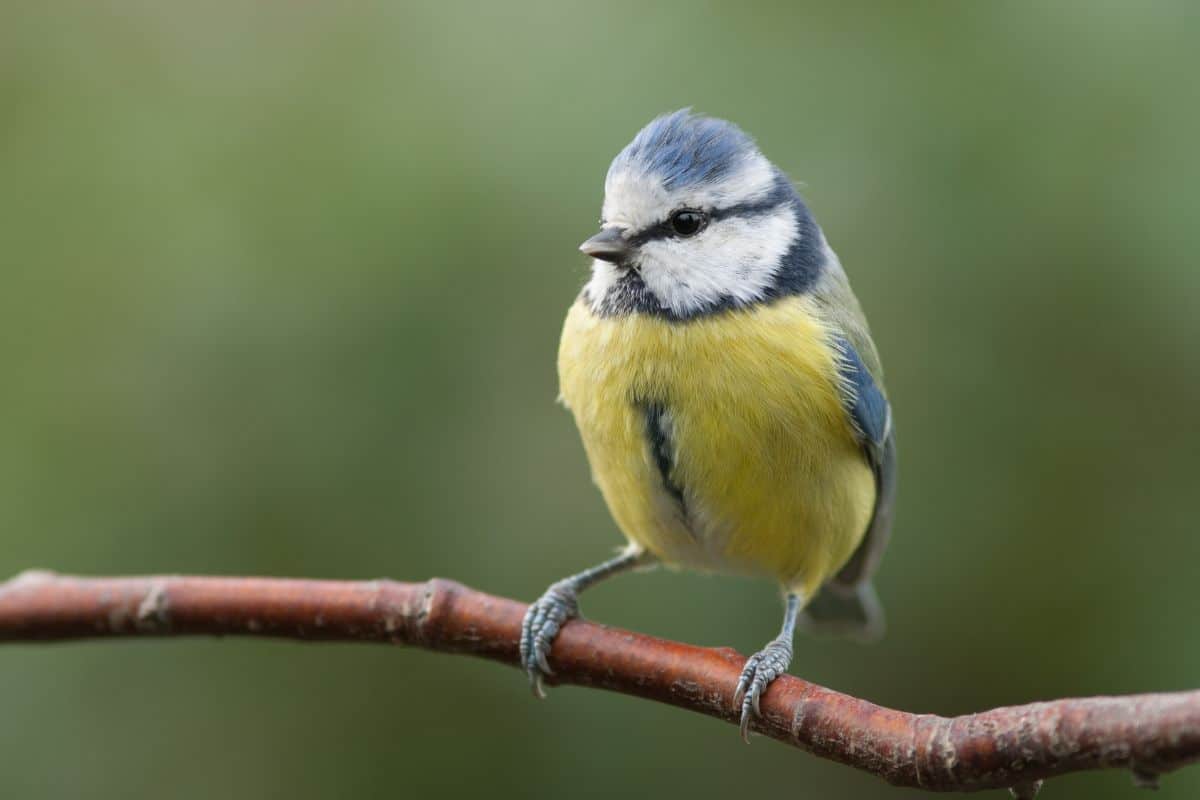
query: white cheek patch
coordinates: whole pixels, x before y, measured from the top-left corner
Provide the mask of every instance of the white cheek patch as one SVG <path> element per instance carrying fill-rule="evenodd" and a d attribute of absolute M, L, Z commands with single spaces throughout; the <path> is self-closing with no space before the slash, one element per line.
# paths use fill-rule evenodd
<path fill-rule="evenodd" d="M 713 221 L 701 234 L 689 239 L 667 239 L 648 242 L 641 248 L 640 266 L 642 279 L 664 308 L 679 316 L 687 316 L 727 300 L 740 304 L 747 304 L 763 298 L 779 270 L 784 256 L 798 234 L 798 222 L 795 211 L 788 205 L 771 213 Z"/>

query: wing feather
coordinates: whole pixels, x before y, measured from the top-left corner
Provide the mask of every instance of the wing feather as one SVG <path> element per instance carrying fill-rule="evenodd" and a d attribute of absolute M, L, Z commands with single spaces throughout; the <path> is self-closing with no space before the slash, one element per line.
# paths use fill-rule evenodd
<path fill-rule="evenodd" d="M 872 519 L 862 543 L 833 581 L 844 586 L 855 586 L 869 579 L 878 565 L 890 534 L 896 475 L 895 443 L 890 406 L 882 389 L 865 366 L 857 351 L 844 336 L 836 336 L 835 343 L 840 355 L 840 386 L 849 416 L 875 477 L 876 499 Z"/>

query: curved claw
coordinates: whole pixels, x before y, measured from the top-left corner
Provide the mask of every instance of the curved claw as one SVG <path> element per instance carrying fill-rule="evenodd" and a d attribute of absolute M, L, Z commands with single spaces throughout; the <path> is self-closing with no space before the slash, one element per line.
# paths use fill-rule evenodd
<path fill-rule="evenodd" d="M 756 653 L 749 658 L 745 664 L 737 685 L 735 691 L 733 702 L 735 706 L 740 705 L 745 694 L 749 690 L 755 671 L 755 669 L 762 657 L 762 653 Z"/>
<path fill-rule="evenodd" d="M 570 583 L 560 582 L 551 586 L 538 600 L 531 604 L 524 617 L 519 645 L 522 664 L 529 677 L 533 694 L 540 699 L 545 699 L 544 678 L 555 674 L 548 661 L 548 653 L 562 625 L 568 620 L 578 615 L 577 591 Z"/>
<path fill-rule="evenodd" d="M 735 691 L 734 706 L 741 705 L 739 730 L 744 741 L 749 742 L 749 727 L 753 718 L 762 717 L 760 703 L 762 696 L 772 681 L 786 671 L 792 657 L 792 648 L 790 642 L 776 638 L 762 650 L 749 658 L 744 667 Z"/>
<path fill-rule="evenodd" d="M 544 675 L 552 676 L 555 674 L 553 669 L 549 665 L 545 649 L 540 647 L 536 652 L 537 663 L 540 670 Z"/>
<path fill-rule="evenodd" d="M 743 707 L 739 727 L 741 738 L 746 744 L 750 744 L 749 731 L 749 726 L 751 719 L 748 708 Z"/>

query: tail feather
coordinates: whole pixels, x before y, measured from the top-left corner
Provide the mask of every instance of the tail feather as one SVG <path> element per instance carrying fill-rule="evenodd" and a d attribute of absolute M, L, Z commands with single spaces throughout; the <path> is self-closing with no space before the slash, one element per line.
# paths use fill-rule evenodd
<path fill-rule="evenodd" d="M 836 583 L 826 584 L 801 613 L 799 621 L 801 627 L 811 633 L 847 636 L 860 642 L 872 642 L 882 637 L 885 626 L 883 610 L 871 582 L 865 581 L 853 586 L 847 586 Z"/>

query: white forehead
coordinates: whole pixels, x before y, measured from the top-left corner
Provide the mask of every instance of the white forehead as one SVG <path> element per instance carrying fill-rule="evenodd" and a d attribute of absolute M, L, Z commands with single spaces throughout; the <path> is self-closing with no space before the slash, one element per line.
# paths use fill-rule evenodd
<path fill-rule="evenodd" d="M 606 180 L 602 218 L 605 225 L 616 225 L 631 231 L 639 231 L 664 220 L 673 211 L 680 208 L 719 209 L 761 200 L 771 193 L 777 182 L 777 172 L 767 159 L 756 151 L 742 155 L 737 168 L 720 181 L 697 183 L 678 188 L 669 187 L 666 180 L 657 173 L 643 171 L 632 165 L 610 172 Z"/>

